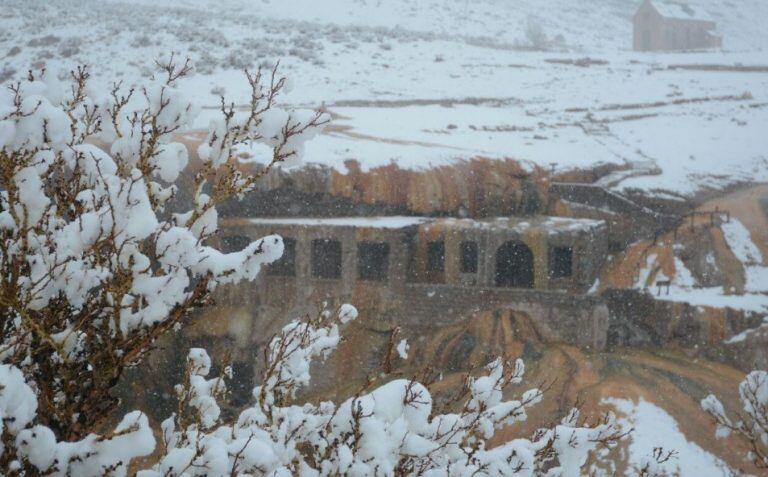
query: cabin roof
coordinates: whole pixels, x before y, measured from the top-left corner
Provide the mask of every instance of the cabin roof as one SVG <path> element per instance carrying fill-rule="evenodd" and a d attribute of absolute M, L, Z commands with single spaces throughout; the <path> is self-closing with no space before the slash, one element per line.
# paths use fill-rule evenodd
<path fill-rule="evenodd" d="M 690 20 L 713 21 L 706 13 L 699 9 L 697 10 L 687 2 L 665 1 L 656 0 L 652 2 L 653 7 L 665 18 L 675 19 Z"/>

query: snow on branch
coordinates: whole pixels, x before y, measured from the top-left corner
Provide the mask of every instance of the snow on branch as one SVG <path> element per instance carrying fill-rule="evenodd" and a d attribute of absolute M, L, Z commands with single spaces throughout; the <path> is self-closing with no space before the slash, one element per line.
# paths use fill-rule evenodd
<path fill-rule="evenodd" d="M 255 279 L 262 266 L 278 259 L 284 251 L 280 236 L 264 237 L 233 253 L 223 253 L 208 244 L 218 229 L 217 205 L 232 198 L 242 198 L 267 171 L 248 173 L 238 166 L 234 150 L 239 145 L 261 143 L 272 149 L 268 169 L 299 158 L 305 141 L 321 130 L 328 119 L 324 113 L 283 110 L 276 101 L 286 82 L 275 70 L 245 74 L 253 93 L 251 104 L 243 112 L 222 106 L 222 117 L 212 125 L 200 155 L 204 165 L 190 171 L 187 147 L 179 141 L 180 135 L 191 128 L 198 109 L 184 94 L 184 84 L 194 67 L 173 55 L 157 60 L 158 73 L 143 85 L 128 86 L 116 82 L 107 92 L 94 89 L 86 66 L 71 71 L 68 85 L 48 71 L 34 72 L 0 90 L 0 358 L 3 423 L 0 472 L 82 475 L 123 474 L 130 459 L 152 452 L 155 443 L 143 413 L 130 413 L 110 435 L 96 436 L 118 404 L 111 392 L 126 367 L 137 365 L 159 337 L 183 323 L 193 309 L 206 304 L 217 286 Z M 191 403 L 214 422 L 216 414 L 203 409 L 219 387 L 206 388 L 203 372 L 190 374 Z M 177 182 L 183 173 L 194 177 L 187 210 L 165 212 L 168 201 L 179 193 Z"/>
<path fill-rule="evenodd" d="M 743 412 L 737 413 L 735 421 L 728 417 L 723 405 L 718 398 L 710 394 L 701 401 L 701 406 L 712 418 L 717 426 L 716 433 L 716 438 L 726 438 L 732 435 L 746 442 L 750 450 L 749 457 L 757 469 L 768 469 L 768 372 L 757 370 L 748 374 L 739 386 L 739 396 Z"/>
<path fill-rule="evenodd" d="M 454 412 L 439 413 L 434 409 L 432 393 L 428 387 L 412 379 L 396 378 L 373 389 L 367 381 L 358 392 L 338 405 L 331 402 L 295 403 L 295 390 L 310 383 L 310 361 L 324 358 L 339 345 L 340 327 L 358 315 L 349 305 L 344 305 L 335 315 L 326 310 L 316 318 L 291 322 L 270 340 L 265 352 L 265 369 L 261 382 L 253 391 L 255 402 L 230 422 L 217 422 L 212 427 L 209 417 L 218 416 L 215 392 L 217 379 L 201 379 L 195 384 L 187 377 L 192 374 L 207 375 L 211 361 L 201 349 L 191 351 L 184 383 L 180 388 L 181 411 L 163 423 L 164 455 L 153 468 L 139 473 L 140 477 L 196 475 L 295 475 L 318 476 L 338 475 L 513 476 L 578 476 L 592 452 L 601 447 L 611 447 L 626 434 L 618 428 L 611 414 L 592 427 L 580 422 L 575 410 L 555 428 L 538 430 L 532 438 L 517 438 L 493 447 L 490 443 L 497 429 L 525 420 L 526 410 L 540 401 L 543 393 L 540 389 L 525 390 L 518 399 L 503 400 L 505 388 L 522 382 L 524 368 L 520 360 L 512 364 L 497 360 L 486 366 L 485 374 L 465 381 L 464 404 L 459 403 Z M 180 418 L 186 408 L 207 409 L 194 420 Z"/>

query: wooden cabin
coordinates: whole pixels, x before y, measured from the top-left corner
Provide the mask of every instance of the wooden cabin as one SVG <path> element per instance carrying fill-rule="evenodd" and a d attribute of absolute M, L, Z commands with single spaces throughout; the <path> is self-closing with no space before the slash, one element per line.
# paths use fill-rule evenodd
<path fill-rule="evenodd" d="M 696 10 L 688 3 L 657 0 L 645 0 L 633 18 L 634 30 L 633 46 L 635 51 L 668 51 L 691 50 L 718 48 L 722 47 L 722 37 L 715 34 L 717 25 L 702 12 Z"/>

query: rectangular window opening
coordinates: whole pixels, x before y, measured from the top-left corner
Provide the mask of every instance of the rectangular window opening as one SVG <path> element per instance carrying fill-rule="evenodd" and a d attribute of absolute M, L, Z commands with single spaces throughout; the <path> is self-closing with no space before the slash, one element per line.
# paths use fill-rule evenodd
<path fill-rule="evenodd" d="M 477 242 L 471 241 L 460 242 L 460 273 L 471 274 L 477 273 L 478 269 L 478 246 Z"/>
<path fill-rule="evenodd" d="M 563 278 L 570 277 L 572 273 L 573 251 L 572 247 L 562 246 L 556 246 L 551 249 L 550 264 L 550 276 L 553 278 Z"/>
<path fill-rule="evenodd" d="M 445 244 L 443 241 L 427 242 L 427 273 L 440 273 L 444 272 L 445 264 Z"/>
<path fill-rule="evenodd" d="M 316 278 L 335 279 L 340 279 L 342 270 L 342 249 L 341 244 L 338 240 L 328 239 L 317 239 L 312 241 L 311 262 L 312 276 Z"/>
<path fill-rule="evenodd" d="M 224 253 L 229 253 L 238 252 L 250 245 L 251 241 L 250 237 L 245 236 L 241 235 L 229 235 L 221 238 L 221 246 L 220 250 Z"/>
<path fill-rule="evenodd" d="M 388 274 L 388 265 L 390 249 L 389 244 L 384 242 L 362 242 L 358 244 L 358 276 L 360 280 L 381 282 L 386 281 Z"/>

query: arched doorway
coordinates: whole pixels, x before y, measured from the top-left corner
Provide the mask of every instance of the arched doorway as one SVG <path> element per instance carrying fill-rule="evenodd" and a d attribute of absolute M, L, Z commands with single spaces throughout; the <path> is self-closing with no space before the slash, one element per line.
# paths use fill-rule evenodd
<path fill-rule="evenodd" d="M 522 242 L 514 241 L 510 241 L 505 243 L 498 248 L 496 255 L 496 286 L 500 287 L 523 288 L 533 288 L 534 284 L 534 267 L 533 254 L 529 247 Z"/>

